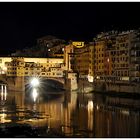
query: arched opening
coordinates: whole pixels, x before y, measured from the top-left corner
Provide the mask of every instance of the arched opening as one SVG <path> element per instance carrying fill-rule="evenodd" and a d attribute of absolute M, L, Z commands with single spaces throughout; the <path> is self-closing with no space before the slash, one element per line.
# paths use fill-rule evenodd
<path fill-rule="evenodd" d="M 53 99 L 60 97 L 61 97 L 65 90 L 64 89 L 64 84 L 57 80 L 57 79 L 41 78 L 40 80 L 39 78 L 39 83 L 37 87 L 32 86 L 31 81 L 26 83 L 25 88 L 25 95 L 28 101 L 29 100 L 32 98 L 34 98 L 34 101 L 36 100 L 35 98 L 40 98 L 41 100 L 48 99 L 48 100 Z"/>

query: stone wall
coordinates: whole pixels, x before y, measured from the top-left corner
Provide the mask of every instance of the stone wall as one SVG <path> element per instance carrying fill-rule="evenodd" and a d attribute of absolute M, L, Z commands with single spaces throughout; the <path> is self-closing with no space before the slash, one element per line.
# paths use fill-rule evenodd
<path fill-rule="evenodd" d="M 87 78 L 79 78 L 78 81 L 78 91 L 81 92 L 87 92 L 85 93 L 92 91 L 93 91 L 93 83 L 88 82 Z"/>
<path fill-rule="evenodd" d="M 96 82 L 98 83 L 94 84 L 94 91 L 103 92 L 108 92 L 113 91 L 111 92 L 115 91 L 113 92 L 119 92 L 132 93 L 136 93 L 140 94 L 140 88 L 139 84 L 123 84 L 125 83 L 116 84 L 101 82 Z"/>

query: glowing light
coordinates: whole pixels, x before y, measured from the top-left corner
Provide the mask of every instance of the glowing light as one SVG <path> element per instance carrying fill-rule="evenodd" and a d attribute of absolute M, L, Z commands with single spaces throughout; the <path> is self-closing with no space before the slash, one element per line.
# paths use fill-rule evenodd
<path fill-rule="evenodd" d="M 38 95 L 37 91 L 38 90 L 34 88 L 32 93 L 34 102 L 36 101 Z"/>
<path fill-rule="evenodd" d="M 39 80 L 37 78 L 33 78 L 31 81 L 31 85 L 34 87 L 40 86 L 39 85 Z"/>
<path fill-rule="evenodd" d="M 109 62 L 110 61 L 108 57 L 107 62 Z"/>
<path fill-rule="evenodd" d="M 93 101 L 88 101 L 88 110 L 93 110 Z"/>
<path fill-rule="evenodd" d="M 62 48 L 63 53 L 64 52 L 64 48 Z"/>
<path fill-rule="evenodd" d="M 3 100 L 3 93 L 4 95 L 3 90 L 3 85 L 1 85 L 1 100 Z"/>
<path fill-rule="evenodd" d="M 7 86 L 5 85 L 1 85 L 1 100 L 6 100 L 7 96 Z"/>
<path fill-rule="evenodd" d="M 7 67 L 3 67 L 3 70 L 6 71 L 7 71 Z"/>
<path fill-rule="evenodd" d="M 99 110 L 99 106 L 98 105 L 96 106 L 97 110 Z"/>
<path fill-rule="evenodd" d="M 88 80 L 89 82 L 93 82 L 94 80 L 93 76 L 88 75 Z"/>
<path fill-rule="evenodd" d="M 6 101 L 7 93 L 7 86 L 5 84 L 5 99 Z"/>
<path fill-rule="evenodd" d="M 131 114 L 129 112 L 129 110 L 122 110 L 122 112 L 121 110 L 122 114 L 127 115 Z"/>
<path fill-rule="evenodd" d="M 4 109 L 2 109 L 2 113 L 0 115 L 0 122 L 2 123 L 11 122 L 11 120 L 8 120 L 6 119 L 7 115 L 5 112 L 7 111 Z"/>
<path fill-rule="evenodd" d="M 98 76 L 95 78 L 100 79 L 100 77 Z"/>

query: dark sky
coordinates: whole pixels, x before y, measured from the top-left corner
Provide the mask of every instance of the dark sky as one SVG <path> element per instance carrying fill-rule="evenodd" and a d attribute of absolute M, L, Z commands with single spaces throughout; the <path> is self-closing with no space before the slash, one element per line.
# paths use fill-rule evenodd
<path fill-rule="evenodd" d="M 98 32 L 111 30 L 114 29 L 124 30 L 129 29 L 140 27 L 140 10 L 139 12 L 140 3 L 122 3 L 116 2 L 118 3 L 112 2 L 114 3 L 106 2 L 105 3 L 99 2 L 100 3 L 94 2 L 80 2 L 76 3 L 68 2 L 57 2 L 59 3 L 53 2 L 26 2 L 28 3 L 22 2 L 10 2 L 12 3 L 6 2 L 0 2 L 0 46 L 1 44 L 0 50 L 1 54 L 9 51 L 26 47 L 31 45 L 35 42 L 37 38 L 46 35 L 53 35 L 60 38 L 67 40 L 91 40 Z"/>

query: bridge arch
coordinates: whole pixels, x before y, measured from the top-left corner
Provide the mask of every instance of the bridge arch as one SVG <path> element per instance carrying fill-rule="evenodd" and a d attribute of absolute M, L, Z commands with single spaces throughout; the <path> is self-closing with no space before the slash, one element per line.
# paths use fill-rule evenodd
<path fill-rule="evenodd" d="M 65 83 L 64 78 L 60 78 L 46 77 L 41 77 L 40 79 L 39 77 L 40 83 L 39 88 L 42 89 L 40 88 L 45 89 L 46 88 L 47 89 L 51 89 L 58 90 L 58 91 L 63 89 L 63 91 L 65 86 L 64 85 Z M 33 77 L 26 77 L 25 80 L 25 88 L 30 88 L 31 86 L 30 87 L 30 82 Z"/>

